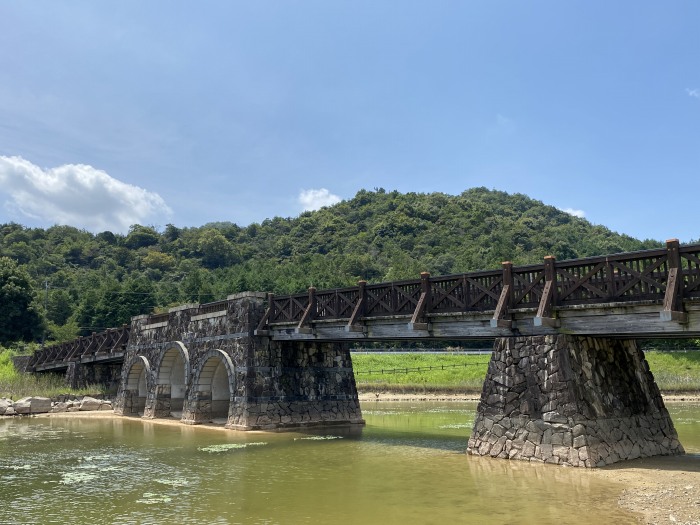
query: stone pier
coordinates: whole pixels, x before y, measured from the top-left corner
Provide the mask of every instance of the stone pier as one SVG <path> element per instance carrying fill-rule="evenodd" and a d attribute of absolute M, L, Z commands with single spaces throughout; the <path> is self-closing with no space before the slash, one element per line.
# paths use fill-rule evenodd
<path fill-rule="evenodd" d="M 623 460 L 660 455 L 676 455 L 684 452 L 644 356 L 634 340 L 628 340 L 565 335 L 498 338 L 495 343 L 468 447 L 469 454 L 586 467 L 600 467 Z"/>
<path fill-rule="evenodd" d="M 281 342 L 253 334 L 264 313 L 264 294 L 244 293 L 231 296 L 225 301 L 203 305 L 183 305 L 163 314 L 135 317 L 132 321 L 129 341 L 124 358 L 120 386 L 115 405 L 115 412 L 124 415 L 139 415 L 145 418 L 177 417 L 187 425 L 220 420 L 229 428 L 241 430 L 272 429 L 318 425 L 363 424 L 352 367 L 348 343 L 326 342 Z"/>

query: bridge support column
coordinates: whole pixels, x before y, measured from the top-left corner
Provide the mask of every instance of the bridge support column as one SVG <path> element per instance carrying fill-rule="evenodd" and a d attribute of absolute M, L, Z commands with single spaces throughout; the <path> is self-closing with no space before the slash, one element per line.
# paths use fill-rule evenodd
<path fill-rule="evenodd" d="M 243 376 L 237 383 L 241 388 L 236 392 L 227 427 L 242 430 L 291 428 L 295 427 L 364 424 L 361 413 L 348 345 L 340 343 L 293 342 L 268 341 L 258 346 L 252 360 L 258 366 L 248 366 L 241 372 Z"/>
<path fill-rule="evenodd" d="M 158 418 L 169 417 L 171 412 L 171 385 L 167 384 L 157 384 L 152 398 L 147 401 L 143 417 L 148 419 L 153 418 Z"/>
<path fill-rule="evenodd" d="M 181 421 L 186 424 L 191 424 L 193 425 L 203 423 L 210 422 L 212 418 L 212 395 L 211 391 L 198 391 L 192 393 L 190 399 L 185 402 L 185 406 L 183 409 L 183 416 Z"/>
<path fill-rule="evenodd" d="M 71 389 L 75 389 L 79 388 L 80 384 L 80 364 L 74 361 L 69 361 L 64 380 L 66 385 Z"/>
<path fill-rule="evenodd" d="M 634 340 L 627 340 L 561 335 L 502 338 L 496 340 L 468 448 L 469 454 L 586 467 L 599 467 L 623 460 L 660 455 L 676 455 L 684 452 L 644 356 Z"/>

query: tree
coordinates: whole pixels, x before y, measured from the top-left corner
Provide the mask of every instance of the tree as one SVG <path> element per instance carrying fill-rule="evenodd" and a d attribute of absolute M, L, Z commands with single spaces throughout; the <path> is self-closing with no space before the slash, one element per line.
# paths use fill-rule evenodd
<path fill-rule="evenodd" d="M 224 235 L 217 230 L 210 228 L 201 232 L 198 242 L 197 247 L 202 256 L 202 262 L 205 267 L 210 268 L 216 268 L 223 267 L 235 260 L 235 253 L 234 246 L 228 241 Z"/>
<path fill-rule="evenodd" d="M 153 228 L 136 224 L 130 227 L 129 233 L 124 241 L 124 245 L 128 248 L 132 250 L 157 244 L 159 240 L 159 233 Z"/>
<path fill-rule="evenodd" d="M 42 318 L 32 304 L 33 296 L 33 291 L 30 277 L 27 271 L 11 259 L 6 257 L 0 257 L 0 344 L 18 341 L 29 341 L 38 337 L 43 333 L 43 327 Z"/>

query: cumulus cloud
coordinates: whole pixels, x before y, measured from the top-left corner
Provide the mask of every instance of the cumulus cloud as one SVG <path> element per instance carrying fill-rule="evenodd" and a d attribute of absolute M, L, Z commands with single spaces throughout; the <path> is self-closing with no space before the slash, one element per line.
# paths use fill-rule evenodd
<path fill-rule="evenodd" d="M 585 211 L 577 209 L 569 208 L 562 208 L 561 211 L 562 211 L 576 217 L 583 218 L 585 217 Z"/>
<path fill-rule="evenodd" d="M 49 169 L 43 169 L 20 157 L 10 157 L 0 156 L 0 194 L 6 194 L 10 197 L 5 206 L 26 217 L 52 224 L 63 224 L 84 228 L 91 231 L 104 231 L 125 232 L 134 223 L 145 224 L 171 214 L 171 210 L 159 195 L 136 186 L 124 183 L 89 165 L 69 164 Z"/>
<path fill-rule="evenodd" d="M 341 198 L 331 193 L 325 187 L 320 189 L 316 189 L 302 190 L 299 195 L 298 200 L 302 206 L 304 211 L 311 211 L 320 209 L 321 207 L 333 205 L 341 201 Z"/>
<path fill-rule="evenodd" d="M 686 88 L 686 91 L 689 96 L 697 98 L 700 98 L 700 89 L 696 88 L 694 89 Z"/>

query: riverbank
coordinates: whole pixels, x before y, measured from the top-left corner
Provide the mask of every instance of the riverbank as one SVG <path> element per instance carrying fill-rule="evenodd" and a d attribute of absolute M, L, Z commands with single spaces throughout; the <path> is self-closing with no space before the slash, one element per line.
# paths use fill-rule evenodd
<path fill-rule="evenodd" d="M 607 467 L 595 470 L 594 475 L 605 480 L 619 484 L 621 488 L 618 499 L 618 505 L 640 515 L 640 522 L 646 524 L 672 524 L 681 525 L 700 524 L 700 456 L 692 454 L 681 456 L 647 458 L 623 462 Z"/>
<path fill-rule="evenodd" d="M 359 402 L 370 402 L 375 401 L 388 402 L 444 401 L 467 402 L 478 402 L 480 398 L 480 394 L 474 393 L 456 394 L 450 393 L 428 392 L 424 393 L 384 392 L 366 392 L 358 392 Z M 696 392 L 684 394 L 672 393 L 662 395 L 665 402 L 700 402 L 700 394 Z"/>

